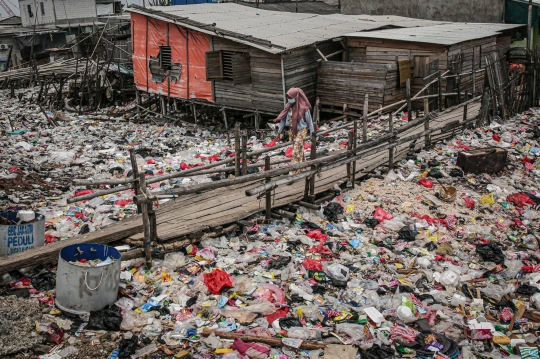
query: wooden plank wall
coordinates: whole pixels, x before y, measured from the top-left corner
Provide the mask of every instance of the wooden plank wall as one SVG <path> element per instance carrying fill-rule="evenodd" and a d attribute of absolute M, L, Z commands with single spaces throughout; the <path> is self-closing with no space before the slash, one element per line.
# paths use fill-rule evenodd
<path fill-rule="evenodd" d="M 485 57 L 490 55 L 495 52 L 499 53 L 501 57 L 504 56 L 510 47 L 511 37 L 504 35 L 482 39 L 467 42 L 456 45 L 449 48 L 448 57 L 448 61 L 451 61 L 453 56 L 461 53 L 463 60 L 462 72 L 468 72 L 472 71 L 474 60 L 474 68 L 477 70 L 481 68 L 485 68 Z M 472 92 L 472 76 L 464 76 L 461 80 L 461 91 L 463 92 L 467 91 Z M 476 92 L 478 93 L 482 89 L 484 78 L 484 73 L 479 73 L 476 77 Z"/>
<path fill-rule="evenodd" d="M 355 61 L 374 64 L 396 64 L 396 60 L 410 59 L 412 68 L 411 91 L 413 95 L 420 91 L 424 86 L 423 78 L 428 75 L 424 70 L 425 65 L 430 62 L 438 59 L 440 64 L 440 69 L 446 69 L 448 58 L 446 47 L 440 45 L 406 42 L 391 40 L 376 39 L 350 38 L 347 43 L 349 47 L 349 57 L 351 61 Z M 385 90 L 383 107 L 384 106 L 406 98 L 405 89 L 397 86 L 393 86 L 393 79 L 389 77 Z M 413 107 L 419 108 L 423 105 L 423 101 L 413 102 Z"/>
<path fill-rule="evenodd" d="M 283 61 L 285 78 L 286 90 L 293 87 L 298 87 L 302 89 L 312 104 L 314 104 L 317 94 L 317 71 L 319 63 L 323 62 L 315 47 L 309 47 L 290 51 L 289 53 L 283 54 Z M 329 41 L 316 45 L 324 55 L 331 54 L 343 48 L 338 42 Z M 337 61 L 342 61 L 342 54 L 330 58 L 330 60 Z"/>
<path fill-rule="evenodd" d="M 280 55 L 275 55 L 225 39 L 213 37 L 213 47 L 215 51 L 224 50 L 250 53 L 251 83 L 245 84 L 235 84 L 233 81 L 225 80 L 214 81 L 216 103 L 224 105 L 268 111 L 281 111 L 283 108 L 283 102 L 281 72 L 281 60 Z"/>
<path fill-rule="evenodd" d="M 328 105 L 341 107 L 345 104 L 352 108 L 363 109 L 365 94 L 369 94 L 369 110 L 373 111 L 379 108 L 383 103 L 387 87 L 397 87 L 397 66 L 389 64 L 372 64 L 349 62 L 339 62 L 329 61 L 320 63 L 318 71 L 317 90 L 317 95 L 323 105 Z M 387 77 L 392 79 L 393 83 L 387 86 Z"/>

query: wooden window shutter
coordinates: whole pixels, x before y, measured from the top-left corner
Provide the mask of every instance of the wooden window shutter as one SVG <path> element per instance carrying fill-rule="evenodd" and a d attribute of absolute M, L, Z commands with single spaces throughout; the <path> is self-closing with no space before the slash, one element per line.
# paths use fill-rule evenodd
<path fill-rule="evenodd" d="M 246 53 L 236 53 L 233 57 L 233 82 L 236 84 L 246 84 L 251 83 L 250 55 Z"/>
<path fill-rule="evenodd" d="M 223 79 L 222 51 L 211 51 L 206 53 L 206 81 L 215 80 L 219 80 Z"/>

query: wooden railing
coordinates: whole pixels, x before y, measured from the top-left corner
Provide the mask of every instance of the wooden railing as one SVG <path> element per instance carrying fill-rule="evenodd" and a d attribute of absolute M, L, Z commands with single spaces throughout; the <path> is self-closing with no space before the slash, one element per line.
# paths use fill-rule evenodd
<path fill-rule="evenodd" d="M 455 126 L 464 126 L 477 118 L 467 119 L 467 108 L 471 103 L 480 101 L 480 96 L 464 102 L 459 106 L 464 108 L 463 120 L 452 126 L 430 126 L 432 120 L 450 110 L 430 114 L 428 98 L 456 95 L 450 94 L 421 95 L 433 82 L 429 83 L 413 97 L 410 93 L 410 84 L 407 80 L 407 99 L 392 104 L 371 113 L 367 112 L 369 99 L 366 94 L 363 115 L 348 114 L 338 117 L 351 122 L 328 130 L 313 133 L 311 137 L 311 148 L 308 160 L 294 165 L 282 166 L 272 169 L 272 166 L 288 163 L 290 159 L 273 161 L 266 155 L 263 162 L 258 162 L 248 165 L 248 159 L 260 156 L 272 151 L 289 146 L 293 143 L 287 142 L 268 148 L 247 152 L 247 133 L 242 133 L 238 123 L 235 128 L 235 156 L 231 158 L 184 171 L 146 178 L 143 173 L 139 175 L 134 150 L 130 149 L 130 156 L 133 172 L 133 178 L 105 180 L 74 180 L 75 184 L 96 186 L 105 185 L 121 185 L 116 187 L 68 199 L 68 203 L 84 200 L 133 188 L 135 192 L 134 201 L 143 217 L 145 254 L 147 261 L 151 261 L 151 244 L 157 242 L 157 225 L 152 203 L 164 198 L 169 198 L 207 191 L 229 186 L 263 180 L 265 182 L 246 191 L 247 196 L 262 196 L 266 197 L 265 216 L 269 221 L 272 217 L 272 209 L 270 192 L 277 187 L 303 179 L 306 181 L 302 204 L 314 206 L 316 174 L 346 165 L 348 181 L 354 186 L 357 170 L 357 162 L 368 156 L 388 150 L 388 167 L 392 168 L 394 161 L 394 152 L 397 147 L 424 138 L 423 147 L 430 146 L 432 134 L 438 133 L 450 133 L 455 130 Z M 149 192 L 146 185 L 166 180 L 185 177 L 196 174 L 216 174 L 224 171 L 235 172 L 235 177 L 214 182 L 195 184 L 165 191 Z M 344 130 L 349 132 L 347 149 L 321 157 L 316 153 L 318 136 Z M 367 126 L 370 119 L 378 117 L 380 112 L 395 109 L 390 115 L 386 130 L 388 133 L 380 137 L 368 140 Z M 412 120 L 411 101 L 424 99 L 424 117 Z M 408 123 L 396 129 L 394 118 L 405 106 L 408 108 Z M 254 174 L 247 174 L 248 167 L 265 169 Z M 421 129 L 419 132 L 408 136 L 400 137 L 412 129 Z M 304 171 L 294 175 L 287 175 L 290 171 Z M 359 135 L 358 126 L 362 126 L 362 134 Z M 218 167 L 235 163 L 230 167 Z M 440 76 L 435 81 L 439 81 L 444 77 Z"/>

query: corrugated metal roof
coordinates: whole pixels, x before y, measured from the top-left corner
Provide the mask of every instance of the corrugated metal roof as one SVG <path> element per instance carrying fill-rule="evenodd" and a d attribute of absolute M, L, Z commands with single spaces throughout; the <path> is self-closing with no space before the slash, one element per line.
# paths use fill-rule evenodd
<path fill-rule="evenodd" d="M 329 5 L 322 1 L 315 1 L 312 0 L 308 1 L 292 1 L 269 3 L 259 3 L 258 8 L 256 3 L 250 2 L 238 2 L 238 4 L 255 8 L 272 11 L 291 12 L 296 12 L 296 7 L 298 4 L 298 12 L 301 13 L 324 14 L 330 14 L 341 13 L 340 9 L 336 6 Z"/>
<path fill-rule="evenodd" d="M 134 5 L 127 10 L 158 19 L 179 24 L 215 36 L 220 36 L 273 53 L 278 53 L 314 44 L 355 32 L 374 30 L 389 26 L 409 27 L 422 26 L 430 26 L 444 23 L 432 21 L 393 16 L 344 15 L 340 14 L 324 15 L 305 13 L 296 13 L 269 11 L 231 3 L 209 4 L 154 7 L 145 8 Z"/>
<path fill-rule="evenodd" d="M 365 32 L 359 32 L 346 34 L 347 37 L 374 38 L 400 41 L 417 42 L 435 44 L 448 46 L 464 42 L 487 37 L 496 36 L 505 30 L 508 30 L 524 26 L 513 24 L 492 24 L 470 23 L 449 23 L 440 25 L 403 29 L 390 29 Z"/>

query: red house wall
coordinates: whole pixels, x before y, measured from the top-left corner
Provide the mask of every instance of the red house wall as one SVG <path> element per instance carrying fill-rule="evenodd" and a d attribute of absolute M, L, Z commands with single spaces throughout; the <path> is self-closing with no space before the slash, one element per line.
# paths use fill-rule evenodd
<path fill-rule="evenodd" d="M 131 25 L 132 33 L 134 78 L 137 89 L 151 93 L 166 95 L 170 93 L 171 97 L 187 99 L 191 98 L 204 99 L 213 102 L 211 81 L 206 81 L 206 64 L 205 53 L 210 51 L 210 36 L 196 31 L 187 29 L 178 25 L 158 20 L 135 13 L 131 13 Z M 180 79 L 175 83 L 167 78 L 162 82 L 153 82 L 148 63 L 149 58 L 158 56 L 161 46 L 171 45 L 173 62 L 182 64 Z M 169 30 L 169 42 L 167 45 L 167 26 Z"/>

